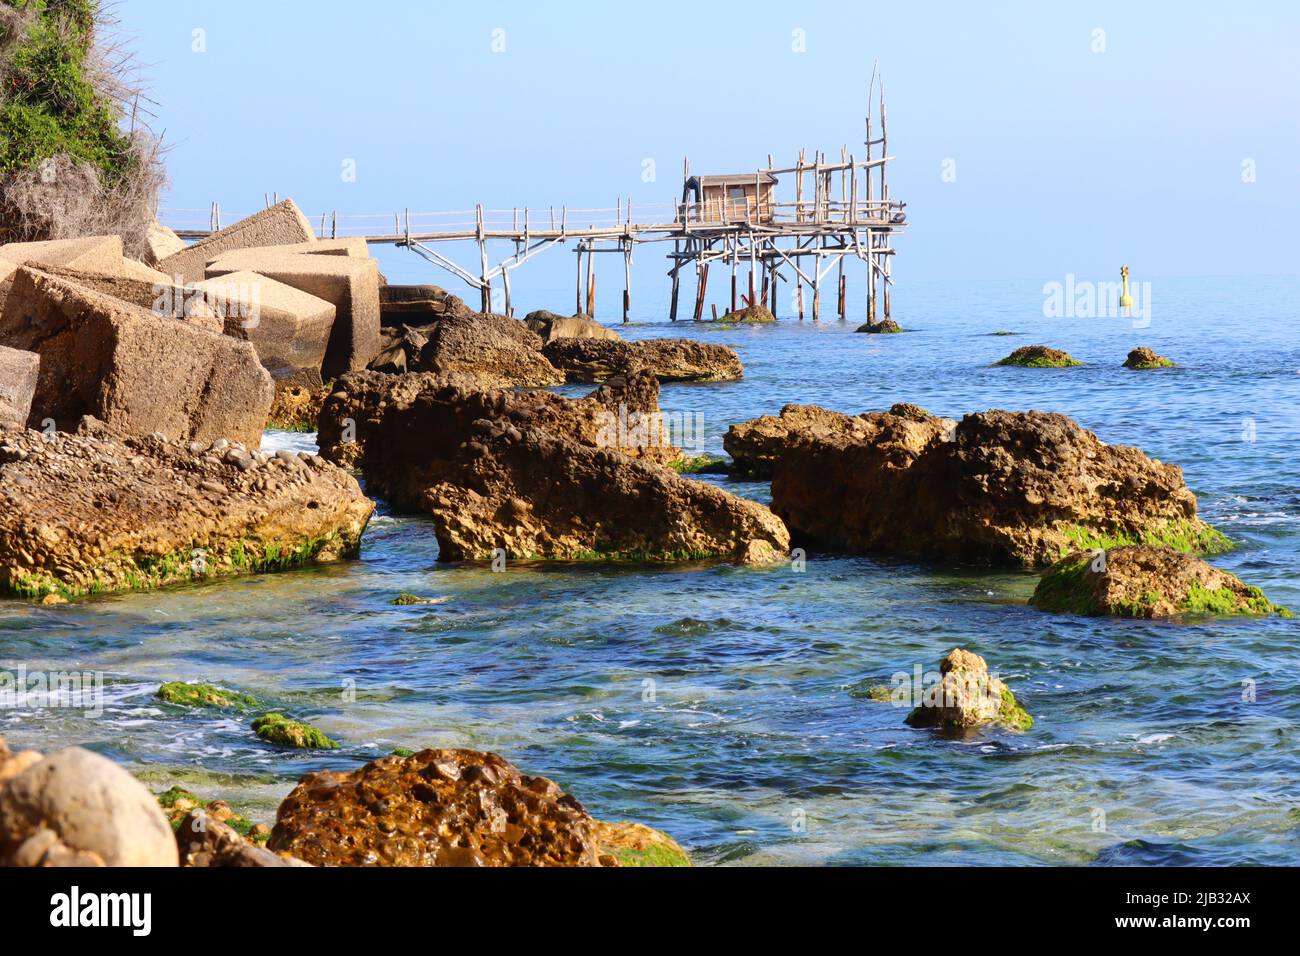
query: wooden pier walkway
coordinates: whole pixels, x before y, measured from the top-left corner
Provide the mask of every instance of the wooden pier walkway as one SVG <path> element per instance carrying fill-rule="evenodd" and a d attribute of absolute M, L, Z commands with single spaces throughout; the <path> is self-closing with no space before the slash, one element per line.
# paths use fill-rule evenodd
<path fill-rule="evenodd" d="M 511 273 L 538 254 L 573 241 L 578 261 L 574 310 L 595 316 L 595 253 L 621 253 L 624 264 L 623 321 L 628 321 L 631 305 L 631 267 L 634 248 L 645 243 L 670 242 L 671 318 L 677 320 L 682 269 L 693 266 L 697 278 L 693 319 L 702 319 L 710 265 L 721 263 L 731 268 L 731 311 L 765 304 L 776 315 L 778 283 L 794 281 L 797 290 L 792 309 L 804 318 L 804 286 L 810 289 L 812 319 L 820 319 L 822 282 L 836 268 L 839 317 L 846 318 L 846 258 L 866 262 L 867 320 L 876 321 L 878 302 L 886 319 L 890 316 L 892 237 L 906 228 L 905 204 L 890 197 L 887 175 L 887 133 L 883 88 L 880 100 L 880 135 L 873 139 L 871 114 L 866 118 L 866 159 L 856 160 L 843 146 L 838 162 L 828 162 L 823 152 L 809 161 L 802 150 L 795 165 L 776 169 L 769 154 L 767 167 L 736 175 L 692 176 L 686 162 L 680 201 L 639 204 L 619 197 L 613 206 L 598 208 L 542 207 L 486 208 L 433 212 L 402 210 L 389 213 L 339 215 L 335 210 L 311 218 L 321 238 L 357 237 L 410 250 L 480 291 L 483 311 L 491 311 L 493 282 L 500 281 L 506 314 L 513 314 Z M 246 214 L 228 214 L 215 202 L 208 209 L 163 209 L 159 217 L 183 239 L 200 240 Z M 436 246 L 467 241 L 478 246 L 477 262 L 466 267 Z M 492 243 L 509 243 L 510 253 L 492 265 L 489 251 Z M 793 197 L 778 200 L 775 187 L 784 176 L 793 182 Z M 741 293 L 737 277 L 746 270 L 748 294 Z M 267 206 L 280 197 L 266 195 Z"/>

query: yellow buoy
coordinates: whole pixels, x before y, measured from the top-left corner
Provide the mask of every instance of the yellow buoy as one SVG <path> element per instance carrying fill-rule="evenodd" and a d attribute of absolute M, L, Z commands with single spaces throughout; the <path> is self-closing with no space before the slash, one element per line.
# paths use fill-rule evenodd
<path fill-rule="evenodd" d="M 1126 264 L 1121 267 L 1122 288 L 1119 303 L 1120 307 L 1127 309 L 1132 307 L 1133 303 L 1129 290 L 1129 270 Z"/>

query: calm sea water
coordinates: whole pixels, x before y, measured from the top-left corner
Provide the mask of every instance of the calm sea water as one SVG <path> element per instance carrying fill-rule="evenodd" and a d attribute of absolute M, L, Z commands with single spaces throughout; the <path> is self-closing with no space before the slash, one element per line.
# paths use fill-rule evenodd
<path fill-rule="evenodd" d="M 603 818 L 639 820 L 670 832 L 703 864 L 1300 864 L 1299 622 L 1245 619 L 1168 624 L 1047 617 L 1025 606 L 1035 578 L 1018 573 L 811 554 L 804 572 L 713 567 L 441 567 L 429 522 L 380 506 L 356 563 L 43 608 L 0 602 L 0 667 L 104 672 L 103 716 L 57 707 L 0 708 L 0 733 L 14 746 L 88 745 L 124 763 L 158 789 L 179 781 L 266 822 L 299 775 L 317 768 L 349 769 L 399 746 L 464 746 L 498 751 L 527 771 L 551 776 Z M 1149 329 L 1134 330 L 1128 318 L 1044 319 L 1040 283 L 938 284 L 899 291 L 897 316 L 910 331 L 898 336 L 852 335 L 853 321 L 738 329 L 645 323 L 625 329 L 628 338 L 677 334 L 735 346 L 747 368 L 743 382 L 665 387 L 664 410 L 703 414 L 706 450 L 719 452 L 726 426 L 798 400 L 856 413 L 908 400 L 949 416 L 992 407 L 1064 411 L 1111 443 L 1130 443 L 1182 467 L 1206 517 L 1239 544 L 1217 563 L 1300 609 L 1300 455 L 1300 279 L 1204 280 L 1158 282 Z M 904 726 L 904 710 L 855 696 L 854 689 L 936 663 L 954 645 L 983 653 L 1038 720 L 1025 735 L 995 731 L 955 743 Z M 257 742 L 243 721 L 162 705 L 152 695 L 162 680 L 206 680 L 253 693 L 308 718 L 345 745 L 332 753 L 283 752 Z M 989 367 L 1017 345 L 1042 343 L 1066 348 L 1088 365 L 1067 371 Z M 1127 350 L 1146 343 L 1181 363 L 1175 370 L 1138 374 L 1119 368 Z M 451 599 L 435 606 L 395 607 L 388 602 L 401 591 Z M 766 485 L 722 482 L 737 493 L 766 500 Z M 303 436 L 270 435 L 267 444 L 304 442 Z"/>

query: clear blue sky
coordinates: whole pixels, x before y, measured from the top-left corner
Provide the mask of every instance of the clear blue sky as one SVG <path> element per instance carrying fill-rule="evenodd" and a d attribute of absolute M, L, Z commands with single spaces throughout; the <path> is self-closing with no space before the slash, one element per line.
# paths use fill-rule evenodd
<path fill-rule="evenodd" d="M 1288 3 L 712 3 L 579 3 L 251 0 L 128 0 L 116 11 L 159 104 L 154 125 L 167 135 L 172 186 L 163 205 L 255 210 L 267 191 L 294 197 L 308 214 L 522 205 L 612 206 L 617 197 L 664 202 L 679 195 L 682 156 L 699 172 L 751 170 L 772 153 L 783 163 L 802 146 L 837 155 L 842 142 L 860 154 L 866 87 L 876 57 L 887 82 L 894 196 L 908 201 L 911 229 L 900 242 L 895 278 L 1062 277 L 1066 272 L 1111 279 L 1122 260 L 1144 276 L 1295 274 L 1300 243 L 1300 4 Z M 573 256 L 554 252 L 548 268 L 568 277 Z M 646 158 L 657 162 L 657 183 L 641 181 Z M 416 260 L 411 274 L 451 283 Z M 340 178 L 345 159 L 356 160 L 356 183 Z M 946 159 L 955 160 L 956 182 L 941 177 Z M 806 53 L 792 50 L 795 29 L 806 37 Z M 202 30 L 207 52 L 194 52 L 194 30 Z M 1096 28 L 1105 31 L 1105 52 L 1094 52 Z M 1246 160 L 1255 164 L 1255 182 L 1242 182 Z M 657 251 L 640 255 L 662 276 Z M 497 29 L 504 31 L 505 51 L 492 51 Z"/>

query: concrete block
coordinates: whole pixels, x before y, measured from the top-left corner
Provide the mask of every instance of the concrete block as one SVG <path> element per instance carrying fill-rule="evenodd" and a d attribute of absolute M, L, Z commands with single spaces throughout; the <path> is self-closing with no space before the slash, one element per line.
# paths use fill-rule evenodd
<path fill-rule="evenodd" d="M 246 218 L 160 261 L 156 268 L 173 276 L 180 276 L 180 284 L 203 281 L 207 262 L 225 252 L 239 249 L 315 242 L 315 234 L 309 222 L 291 199 L 278 204 Z"/>

